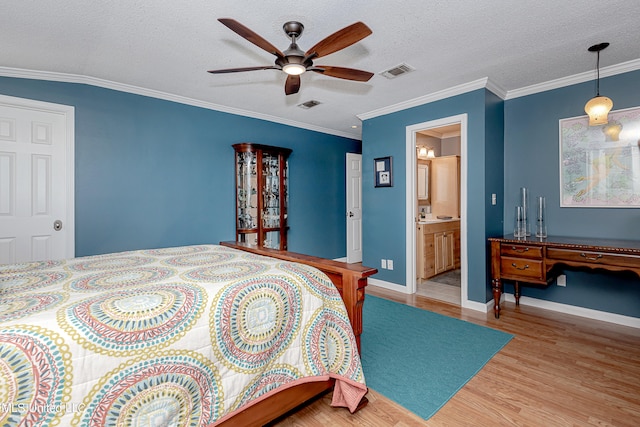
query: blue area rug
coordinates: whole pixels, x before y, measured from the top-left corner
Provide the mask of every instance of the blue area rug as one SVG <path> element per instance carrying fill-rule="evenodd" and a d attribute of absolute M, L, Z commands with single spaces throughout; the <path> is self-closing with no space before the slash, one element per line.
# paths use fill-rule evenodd
<path fill-rule="evenodd" d="M 402 304 L 367 295 L 363 310 L 362 363 L 367 386 L 425 419 L 430 418 L 502 348 L 514 337 L 510 334 Z"/>

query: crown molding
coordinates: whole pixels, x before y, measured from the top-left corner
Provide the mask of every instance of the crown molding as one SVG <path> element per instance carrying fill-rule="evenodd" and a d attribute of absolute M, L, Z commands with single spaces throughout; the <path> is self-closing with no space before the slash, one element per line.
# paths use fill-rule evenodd
<path fill-rule="evenodd" d="M 543 83 L 532 85 L 517 89 L 509 90 L 506 94 L 505 100 L 516 98 L 572 85 L 594 80 L 594 76 L 595 70 L 590 71 L 549 81 Z M 622 63 L 602 68 L 600 68 L 600 77 L 602 78 L 633 71 L 640 69 L 640 58 Z"/>
<path fill-rule="evenodd" d="M 0 66 L 0 76 L 18 78 L 53 81 L 80 84 L 84 84 L 160 99 L 216 111 L 268 121 L 290 126 L 352 139 L 361 139 L 360 134 L 339 131 L 322 127 L 247 110 L 230 107 L 195 99 L 137 86 L 130 85 L 83 75 L 4 67 Z"/>
<path fill-rule="evenodd" d="M 352 139 L 361 139 L 359 133 L 344 132 L 242 109 L 239 109 L 145 88 L 82 75 L 12 68 L 0 66 L 0 76 L 7 77 L 54 81 L 84 84 L 131 93 L 237 115 L 264 120 L 290 126 Z M 504 100 L 507 100 L 594 80 L 593 70 L 582 73 L 507 91 L 486 77 L 399 103 L 356 115 L 357 119 L 364 120 L 388 114 L 455 96 L 475 90 L 485 88 Z M 640 59 L 637 59 L 599 69 L 601 78 L 638 70 L 640 66 Z"/>
<path fill-rule="evenodd" d="M 500 98 L 504 100 L 507 95 L 507 90 L 506 90 L 491 80 L 487 78 L 487 80 L 486 89 L 490 91 Z"/>
<path fill-rule="evenodd" d="M 438 132 L 433 129 L 427 129 L 429 130 L 422 131 L 418 131 L 419 134 L 440 139 L 445 139 L 450 138 L 457 137 L 461 136 L 461 132 L 459 130 L 455 131 L 442 133 Z"/>
<path fill-rule="evenodd" d="M 464 84 L 423 96 L 368 112 L 357 115 L 359 119 L 364 120 L 414 107 L 457 95 L 481 88 L 485 88 L 504 100 L 512 99 L 537 93 L 594 80 L 594 71 L 590 71 L 557 79 L 517 89 L 507 91 L 502 88 L 487 78 L 480 79 Z M 640 69 L 640 59 L 637 59 L 599 69 L 601 78 L 634 71 Z"/>
<path fill-rule="evenodd" d="M 490 81 L 488 77 L 476 80 L 443 90 L 429 94 L 406 101 L 357 115 L 359 119 L 364 120 L 384 115 L 448 98 L 465 93 L 484 88 L 492 92 L 502 99 L 506 96 L 506 91 L 496 84 Z"/>

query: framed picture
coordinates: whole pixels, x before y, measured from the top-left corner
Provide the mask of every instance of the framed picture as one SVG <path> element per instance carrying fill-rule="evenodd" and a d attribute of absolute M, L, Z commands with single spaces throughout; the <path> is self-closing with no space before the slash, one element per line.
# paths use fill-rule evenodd
<path fill-rule="evenodd" d="M 392 157 L 388 156 L 388 157 L 375 158 L 374 161 L 375 183 L 375 187 L 392 187 Z"/>
<path fill-rule="evenodd" d="M 635 208 L 640 207 L 640 107 L 609 112 L 608 125 L 589 126 L 587 116 L 564 119 L 559 122 L 560 156 L 560 207 L 578 207 Z"/>

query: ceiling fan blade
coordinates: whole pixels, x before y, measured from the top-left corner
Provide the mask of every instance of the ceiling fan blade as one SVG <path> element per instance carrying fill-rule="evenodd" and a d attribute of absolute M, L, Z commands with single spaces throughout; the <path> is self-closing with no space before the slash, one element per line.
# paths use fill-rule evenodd
<path fill-rule="evenodd" d="M 215 70 L 210 70 L 207 72 L 214 74 L 218 74 L 229 73 L 249 71 L 259 70 L 274 69 L 279 69 L 277 70 L 281 69 L 275 66 L 255 66 L 253 67 L 235 68 Z"/>
<path fill-rule="evenodd" d="M 300 88 L 300 84 L 301 80 L 299 75 L 288 75 L 285 85 L 285 94 L 287 95 L 294 94 L 298 92 Z"/>
<path fill-rule="evenodd" d="M 317 65 L 309 70 L 320 73 L 329 76 L 344 79 L 365 82 L 369 80 L 374 74 L 366 71 L 349 68 L 329 66 Z"/>
<path fill-rule="evenodd" d="M 372 30 L 362 22 L 357 22 L 332 34 L 319 42 L 311 48 L 305 53 L 305 59 L 315 58 L 328 55 L 351 45 L 372 34 Z"/>
<path fill-rule="evenodd" d="M 235 20 L 228 18 L 219 18 L 219 22 L 220 22 L 239 35 L 264 50 L 278 57 L 283 57 L 285 56 L 280 50 L 256 33 Z"/>

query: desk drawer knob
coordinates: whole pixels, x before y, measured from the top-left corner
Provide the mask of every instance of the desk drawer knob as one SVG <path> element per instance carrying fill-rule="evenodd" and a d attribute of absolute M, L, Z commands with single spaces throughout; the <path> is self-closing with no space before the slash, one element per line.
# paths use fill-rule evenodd
<path fill-rule="evenodd" d="M 529 268 L 529 265 L 527 264 L 525 264 L 525 266 L 521 268 L 519 267 L 514 263 L 512 263 L 512 267 L 513 267 L 519 270 L 525 270 Z"/>
<path fill-rule="evenodd" d="M 514 246 L 513 245 L 511 249 L 516 252 L 523 253 L 528 251 L 529 249 L 530 248 L 526 247 L 522 249 L 518 249 L 518 248 Z"/>
<path fill-rule="evenodd" d="M 579 255 L 587 260 L 592 261 L 596 261 L 601 258 L 602 258 L 602 254 L 598 254 L 597 256 L 593 257 L 591 257 L 585 254 L 586 253 L 582 253 Z"/>

